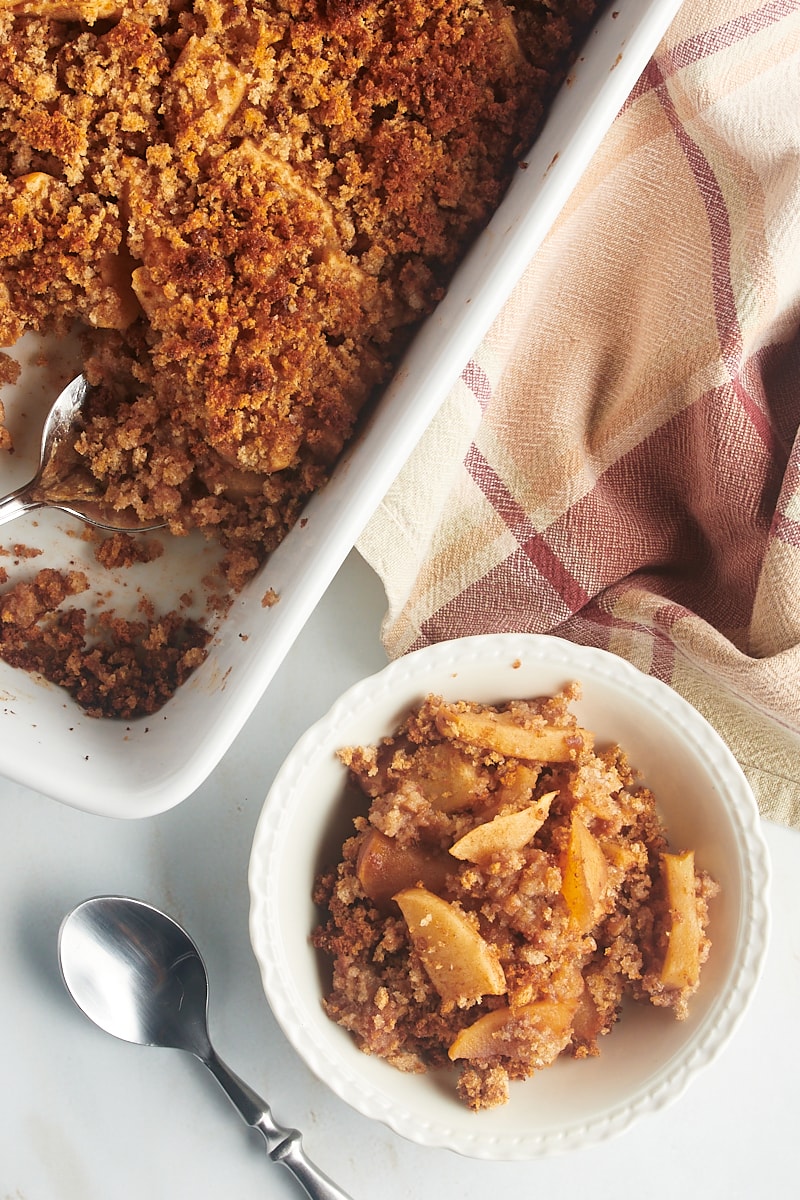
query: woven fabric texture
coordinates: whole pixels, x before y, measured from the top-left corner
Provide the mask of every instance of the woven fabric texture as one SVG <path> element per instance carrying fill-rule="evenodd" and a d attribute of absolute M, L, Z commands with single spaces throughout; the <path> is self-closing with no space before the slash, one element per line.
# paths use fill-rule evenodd
<path fill-rule="evenodd" d="M 388 602 L 382 637 L 390 658 L 446 638 L 503 630 L 547 633 L 611 650 L 670 684 L 698 708 L 723 735 L 745 770 L 764 816 L 800 827 L 800 40 L 800 0 L 687 0 L 546 240 L 357 545 L 385 584 Z"/>

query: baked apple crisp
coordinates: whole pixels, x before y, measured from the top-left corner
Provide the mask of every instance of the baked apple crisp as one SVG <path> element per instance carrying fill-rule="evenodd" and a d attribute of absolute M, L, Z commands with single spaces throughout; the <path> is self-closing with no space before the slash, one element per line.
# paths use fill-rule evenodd
<path fill-rule="evenodd" d="M 0 0 L 0 346 L 13 346 L 24 332 L 83 330 L 83 368 L 94 390 L 76 450 L 110 506 L 134 511 L 142 522 L 162 519 L 175 535 L 199 528 L 222 541 L 229 586 L 240 588 L 293 525 L 307 496 L 323 485 L 364 407 L 388 379 L 419 321 L 440 299 L 464 250 L 493 213 L 587 29 L 598 0 L 275 0 Z"/>
<path fill-rule="evenodd" d="M 353 1034 L 360 1048 L 410 1072 L 457 1063 L 459 1097 L 475 1110 L 506 1102 L 510 1080 L 525 1079 L 565 1054 L 580 1058 L 599 1054 L 599 1039 L 613 1029 L 626 996 L 669 1010 L 684 1019 L 709 952 L 708 903 L 719 889 L 709 875 L 696 867 L 692 849 L 670 850 L 653 794 L 639 783 L 620 746 L 599 750 L 569 707 L 580 694 L 575 684 L 555 696 L 491 707 L 430 696 L 379 746 L 342 749 L 340 755 L 354 784 L 369 802 L 368 814 L 357 818 L 340 863 L 316 880 L 315 900 L 326 912 L 312 940 L 333 962 L 332 985 L 323 1003 L 329 1016 Z"/>

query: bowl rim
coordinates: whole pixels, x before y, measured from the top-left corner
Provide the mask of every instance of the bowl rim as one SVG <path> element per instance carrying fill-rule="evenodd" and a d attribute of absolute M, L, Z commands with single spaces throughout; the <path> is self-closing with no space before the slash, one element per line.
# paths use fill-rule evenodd
<path fill-rule="evenodd" d="M 268 1002 L 281 1029 L 314 1074 L 360 1114 L 379 1120 L 406 1139 L 432 1147 L 447 1148 L 468 1157 L 501 1160 L 527 1160 L 590 1145 L 627 1130 L 638 1118 L 661 1109 L 681 1096 L 695 1075 L 717 1058 L 738 1027 L 761 978 L 771 930 L 768 903 L 770 865 L 756 801 L 741 768 L 723 739 L 697 710 L 668 685 L 611 652 L 548 635 L 501 633 L 473 636 L 441 642 L 410 653 L 349 687 L 295 743 L 272 782 L 255 830 L 248 871 L 250 937 Z M 730 978 L 682 1049 L 635 1089 L 628 1099 L 598 1116 L 554 1129 L 516 1134 L 491 1134 L 476 1126 L 474 1134 L 410 1112 L 343 1063 L 328 1044 L 323 1044 L 302 1017 L 304 1001 L 285 966 L 278 908 L 269 894 L 277 878 L 282 834 L 292 816 L 293 800 L 342 721 L 366 714 L 377 696 L 396 692 L 400 702 L 413 691 L 409 705 L 425 691 L 424 676 L 456 662 L 463 667 L 500 657 L 509 664 L 524 654 L 526 661 L 559 668 L 584 681 L 613 677 L 679 726 L 682 734 L 701 752 L 722 783 L 720 787 L 743 864 L 736 953 Z M 342 1032 L 331 1022 L 332 1042 Z"/>

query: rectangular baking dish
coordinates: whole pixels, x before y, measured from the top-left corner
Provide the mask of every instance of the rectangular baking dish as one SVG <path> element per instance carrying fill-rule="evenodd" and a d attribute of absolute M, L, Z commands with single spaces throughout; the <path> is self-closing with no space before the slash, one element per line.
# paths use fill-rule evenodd
<path fill-rule="evenodd" d="M 599 19 L 526 160 L 528 169 L 518 171 L 502 204 L 461 265 L 445 298 L 424 324 L 375 410 L 339 463 L 328 485 L 310 501 L 301 520 L 235 602 L 216 632 L 206 661 L 158 714 L 128 722 L 91 719 L 62 690 L 0 663 L 0 762 L 5 776 L 81 810 L 121 818 L 139 818 L 168 810 L 196 790 L 230 747 L 337 571 L 551 227 L 680 6 L 680 0 L 620 0 Z M 130 598 L 139 587 L 164 608 L 174 605 L 187 580 L 202 580 L 214 555 L 213 546 L 191 539 L 164 539 L 172 543 L 161 560 L 123 572 L 110 589 Z M 15 544 L 42 550 L 30 567 L 74 565 L 91 572 L 91 554 L 75 522 L 54 512 L 41 512 L 4 527 L 0 539 L 6 557 Z M 60 347 L 45 368 L 36 360 L 40 350 L 25 338 L 15 352 L 24 366 L 20 383 L 2 393 L 11 425 L 16 404 L 41 411 L 76 370 L 69 347 Z M 30 478 L 38 434 L 33 422 L 3 478 L 3 492 Z M 97 590 L 110 591 L 106 572 L 94 582 Z M 262 603 L 269 588 L 280 598 L 271 607 Z"/>

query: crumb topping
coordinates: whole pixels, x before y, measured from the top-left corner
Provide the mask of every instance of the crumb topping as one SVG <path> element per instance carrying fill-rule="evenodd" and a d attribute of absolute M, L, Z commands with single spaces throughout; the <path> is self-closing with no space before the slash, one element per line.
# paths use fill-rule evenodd
<path fill-rule="evenodd" d="M 83 330 L 85 371 L 94 389 L 76 450 L 110 506 L 133 509 L 142 522 L 162 519 L 174 535 L 200 528 L 224 544 L 229 586 L 240 589 L 296 521 L 307 496 L 322 486 L 362 412 L 390 376 L 418 323 L 438 302 L 466 248 L 493 213 L 589 25 L 597 0 L 267 0 L 0 0 L 0 346 L 12 346 L 25 331 Z M 0 356 L 0 382 L 12 379 L 10 361 Z"/>
<path fill-rule="evenodd" d="M 709 903 L 719 888 L 688 851 L 671 854 L 653 794 L 639 783 L 620 746 L 594 751 L 590 734 L 579 726 L 570 706 L 580 690 L 574 685 L 554 697 L 491 707 L 430 697 L 380 746 L 342 749 L 341 757 L 366 803 L 338 863 L 318 876 L 313 894 L 323 916 L 311 939 L 333 966 L 324 1004 L 327 1015 L 352 1033 L 359 1048 L 409 1072 L 457 1063 L 459 1097 L 473 1110 L 506 1102 L 510 1081 L 527 1078 L 565 1054 L 581 1059 L 599 1054 L 599 1042 L 617 1023 L 626 997 L 671 1010 L 679 1020 L 685 1017 L 709 951 Z M 501 748 L 516 738 L 514 755 Z"/>

